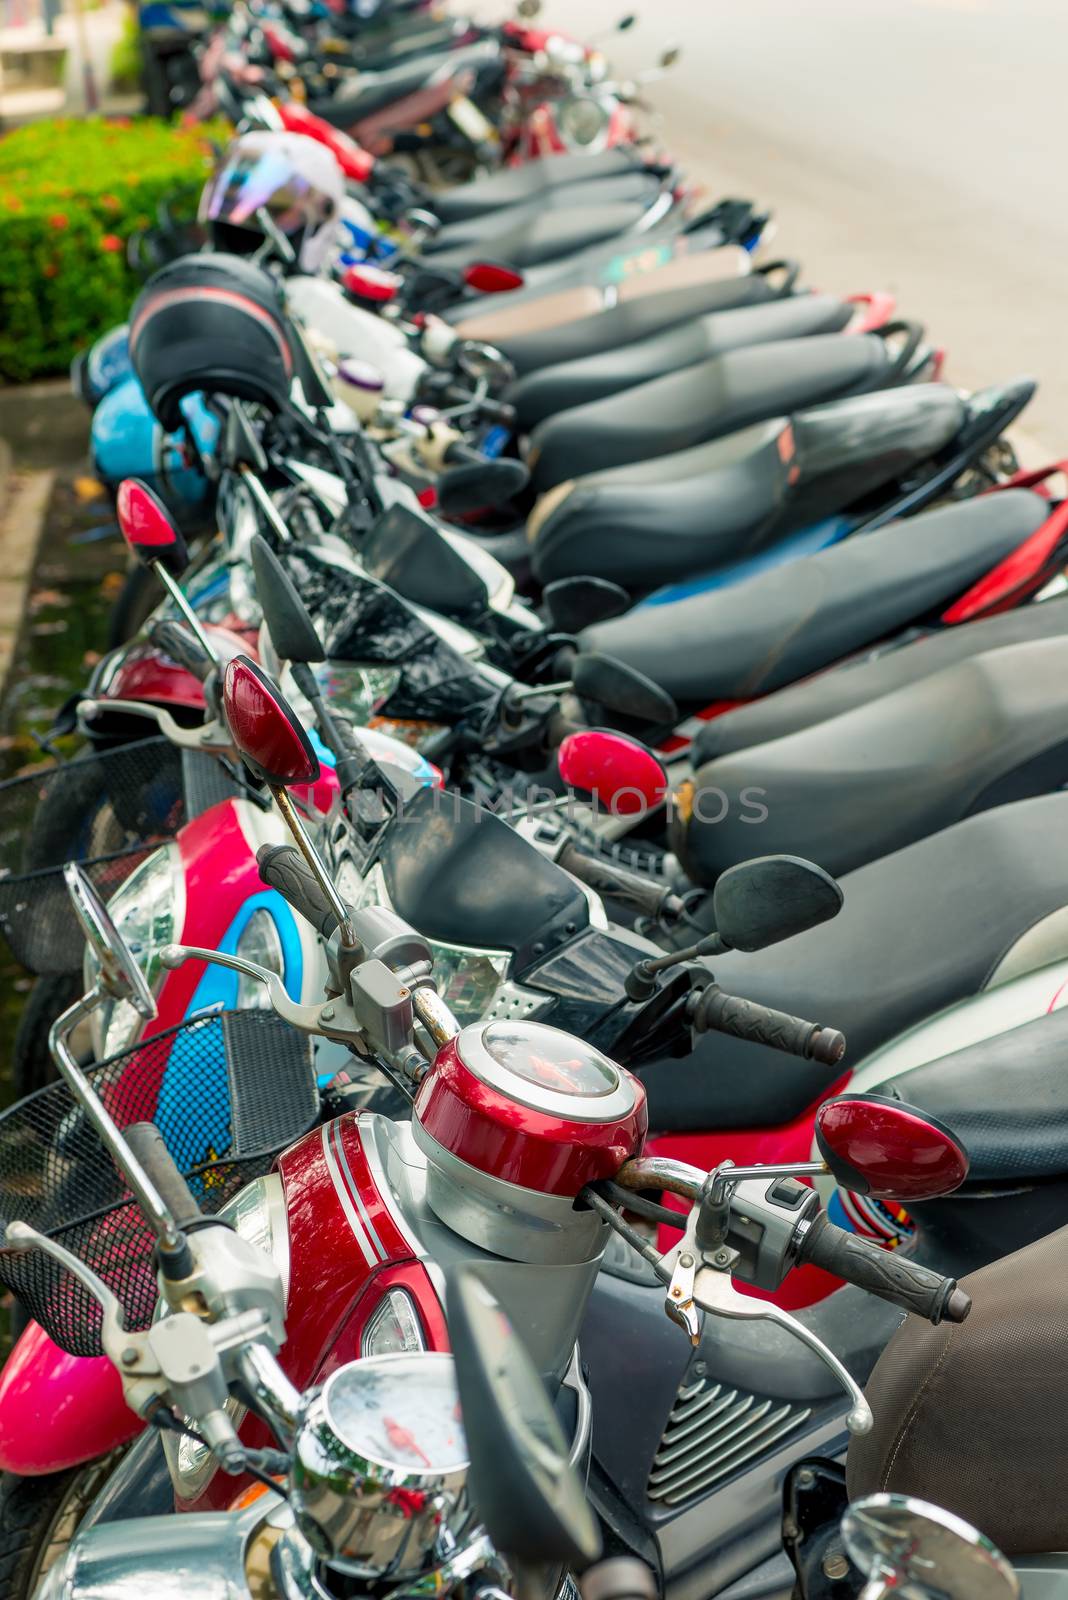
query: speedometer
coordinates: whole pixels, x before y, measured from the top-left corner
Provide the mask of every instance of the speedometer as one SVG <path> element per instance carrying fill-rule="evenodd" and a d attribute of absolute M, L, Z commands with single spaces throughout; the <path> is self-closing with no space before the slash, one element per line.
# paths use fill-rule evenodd
<path fill-rule="evenodd" d="M 452 1357 L 422 1352 L 368 1358 L 339 1370 L 328 1381 L 322 1394 L 326 1421 L 341 1442 L 359 1457 L 407 1475 L 441 1475 L 461 1470 L 469 1464 Z"/>

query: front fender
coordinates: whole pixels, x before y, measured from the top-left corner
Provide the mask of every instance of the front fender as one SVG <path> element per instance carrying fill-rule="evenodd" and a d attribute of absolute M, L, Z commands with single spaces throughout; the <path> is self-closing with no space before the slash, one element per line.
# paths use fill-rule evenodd
<path fill-rule="evenodd" d="M 94 1460 L 134 1438 L 145 1425 L 125 1404 L 119 1375 L 106 1357 L 87 1358 L 72 1356 L 58 1347 L 37 1324 L 31 1323 L 19 1338 L 0 1374 L 0 1470 L 28 1477 L 46 1475 Z"/>

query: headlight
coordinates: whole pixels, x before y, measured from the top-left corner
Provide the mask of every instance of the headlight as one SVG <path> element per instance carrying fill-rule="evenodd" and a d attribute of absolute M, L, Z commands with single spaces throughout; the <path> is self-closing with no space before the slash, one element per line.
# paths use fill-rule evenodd
<path fill-rule="evenodd" d="M 584 148 L 595 144 L 604 132 L 608 119 L 606 112 L 598 101 L 588 97 L 576 96 L 565 102 L 560 109 L 560 125 L 565 137 L 570 143 Z"/>
<path fill-rule="evenodd" d="M 235 954 L 266 968 L 284 978 L 285 968 L 283 949 L 275 920 L 268 910 L 261 906 L 254 911 L 236 942 Z M 270 1010 L 270 1002 L 265 986 L 245 974 L 238 977 L 237 996 L 237 1009 L 261 1008 Z"/>
<path fill-rule="evenodd" d="M 481 1019 L 489 1009 L 501 985 L 507 978 L 511 962 L 511 953 L 450 945 L 428 940 L 438 992 L 463 1025 Z M 374 905 L 391 906 L 382 868 L 376 864 L 361 881 L 349 861 L 341 867 L 338 884 L 342 897 L 357 908 Z"/>
<path fill-rule="evenodd" d="M 178 846 L 172 843 L 155 850 L 135 869 L 108 902 L 108 909 L 118 931 L 130 948 L 153 993 L 158 993 L 164 974 L 158 955 L 162 948 L 173 941 L 179 910 L 178 886 L 183 882 Z M 101 1060 L 123 1050 L 135 1040 L 143 1021 L 129 1002 L 108 1000 L 94 1012 L 91 1025 L 95 1059 Z M 99 974 L 95 958 L 87 947 L 83 964 L 86 986 L 93 986 Z"/>
<path fill-rule="evenodd" d="M 410 1296 L 403 1289 L 395 1288 L 387 1293 L 366 1326 L 361 1339 L 361 1353 L 363 1357 L 385 1355 L 422 1350 L 426 1347 L 416 1308 Z"/>
<path fill-rule="evenodd" d="M 232 1225 L 240 1237 L 256 1245 L 271 1256 L 280 1275 L 286 1297 L 289 1289 L 289 1237 L 283 1186 L 279 1176 L 273 1173 L 252 1181 L 218 1211 L 218 1216 Z M 164 1450 L 175 1491 L 185 1500 L 194 1500 L 202 1494 L 218 1465 L 207 1447 L 190 1438 L 171 1434 L 163 1434 Z M 231 1398 L 226 1406 L 236 1427 L 240 1426 L 246 1412 Z"/>

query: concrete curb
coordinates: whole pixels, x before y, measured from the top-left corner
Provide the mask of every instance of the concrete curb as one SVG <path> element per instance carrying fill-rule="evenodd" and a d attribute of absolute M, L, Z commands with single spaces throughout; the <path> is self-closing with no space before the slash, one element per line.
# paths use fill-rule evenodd
<path fill-rule="evenodd" d="M 8 679 L 26 614 L 26 601 L 34 570 L 42 532 L 55 481 L 55 471 L 21 471 L 8 477 L 9 490 L 6 503 L 0 514 L 0 609 L 0 694 L 7 691 Z"/>

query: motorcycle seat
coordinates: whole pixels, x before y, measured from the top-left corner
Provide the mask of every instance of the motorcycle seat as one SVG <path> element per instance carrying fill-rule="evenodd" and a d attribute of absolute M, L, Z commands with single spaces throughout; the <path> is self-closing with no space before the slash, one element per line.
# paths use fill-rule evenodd
<path fill-rule="evenodd" d="M 755 954 L 731 952 L 708 963 L 724 990 L 842 1030 L 847 1040 L 846 1064 L 852 1066 L 905 1030 L 986 988 L 1000 965 L 1039 924 L 1068 904 L 1068 794 L 1059 792 L 981 812 L 844 876 L 844 905 L 836 919 Z M 755 1127 L 792 1122 L 828 1092 L 839 1071 L 789 1057 L 764 1046 L 717 1034 L 703 1036 L 686 1060 L 663 1060 L 640 1070 L 650 1095 L 650 1128 L 660 1132 Z M 1034 954 L 1033 965 L 1043 965 L 1068 953 L 1051 945 L 1052 934 Z M 761 826 L 752 825 L 748 855 L 764 853 Z"/>
<path fill-rule="evenodd" d="M 945 607 L 1042 525 L 1049 503 L 1028 490 L 1014 490 L 941 508 L 760 573 L 741 583 L 680 599 L 667 607 L 645 606 L 582 631 L 581 648 L 613 654 L 660 683 L 680 704 L 705 704 L 717 700 L 750 700 L 790 684 Z"/>
<path fill-rule="evenodd" d="M 482 42 L 445 53 L 441 52 L 417 56 L 379 70 L 361 71 L 341 81 L 330 97 L 310 103 L 309 109 L 333 126 L 346 129 L 393 103 L 401 100 L 425 87 L 432 80 L 457 76 L 466 69 L 484 64 L 495 53 Z"/>
<path fill-rule="evenodd" d="M 638 220 L 660 192 L 657 180 L 644 170 L 605 180 L 595 186 L 572 186 L 550 191 L 541 198 L 448 224 L 422 248 L 424 255 L 434 260 L 443 253 L 459 250 L 485 249 L 496 257 L 500 250 L 499 239 L 505 231 L 510 235 L 528 226 L 544 214 L 583 209 L 631 205 L 635 207 L 634 219 Z"/>
<path fill-rule="evenodd" d="M 538 494 L 578 476 L 684 450 L 799 408 L 881 387 L 894 370 L 886 342 L 873 334 L 847 338 L 834 334 L 815 338 L 775 342 L 706 359 L 693 366 L 586 405 L 573 406 L 540 423 L 531 434 L 527 459 Z"/>
<path fill-rule="evenodd" d="M 694 738 L 692 756 L 695 767 L 729 753 L 786 736 L 873 701 L 970 656 L 1006 645 L 1068 634 L 1068 596 L 1060 596 L 961 626 L 947 627 L 919 637 L 904 647 L 893 647 L 875 656 L 848 662 L 832 671 L 824 672 L 707 722 Z"/>
<path fill-rule="evenodd" d="M 578 252 L 583 249 L 634 229 L 646 211 L 645 203 L 630 201 L 606 206 L 568 207 L 557 210 L 537 209 L 523 212 L 518 222 L 505 221 L 499 231 L 485 231 L 475 243 L 450 245 L 446 229 L 427 248 L 428 263 L 435 269 L 459 270 L 484 256 L 520 270 Z"/>
<path fill-rule="evenodd" d="M 516 408 L 518 428 L 524 433 L 565 408 L 585 405 L 628 388 L 736 350 L 780 340 L 792 340 L 839 332 L 848 324 L 854 308 L 835 295 L 811 294 L 721 313 L 711 313 L 628 344 L 539 369 L 514 383 L 504 397 Z"/>
<path fill-rule="evenodd" d="M 503 330 L 495 339 L 488 327 L 489 339 L 510 361 L 520 377 L 560 363 L 574 362 L 638 342 L 712 313 L 776 303 L 787 296 L 777 296 L 767 277 L 753 273 L 726 280 L 701 282 L 634 299 L 620 299 L 616 304 L 558 325 L 538 326 L 534 315 L 526 328 L 520 315 L 514 330 Z M 479 337 L 477 319 L 472 319 L 473 337 Z"/>
<path fill-rule="evenodd" d="M 968 658 L 866 705 L 771 743 L 732 753 L 696 770 L 694 788 L 729 797 L 731 808 L 722 820 L 702 821 L 697 810 L 678 828 L 675 847 L 693 880 L 710 885 L 729 866 L 753 854 L 754 835 L 734 797 L 757 794 L 768 813 L 759 830 L 760 853 L 784 851 L 809 857 L 834 874 L 848 872 L 989 807 L 1053 789 L 1068 781 L 1068 744 L 1063 687 L 1068 678 L 1068 635 L 1019 643 Z M 719 802 L 702 807 L 708 817 L 719 816 Z"/>
<path fill-rule="evenodd" d="M 1024 1024 L 898 1074 L 871 1090 L 912 1104 L 946 1122 L 967 1149 L 970 1164 L 966 1187 L 1068 1177 L 1068 1076 L 1063 1067 L 1068 1054 L 1068 1008 L 1059 1008 Z"/>
<path fill-rule="evenodd" d="M 851 1439 L 847 1459 L 847 1489 L 851 1500 L 875 1491 L 909 1495 L 941 1506 L 966 1520 L 1012 1558 L 1068 1548 L 1068 1508 L 1058 1487 L 1064 1456 L 1063 1424 L 1065 1283 L 1068 1272 L 1068 1228 L 1061 1228 L 961 1279 L 961 1285 L 973 1299 L 972 1312 L 964 1323 L 932 1325 L 918 1316 L 908 1316 L 891 1338 L 873 1371 L 866 1391 L 875 1419 L 870 1433 Z M 1060 1592 L 1055 1573 L 1050 1587 L 1031 1588 L 1023 1573 L 1026 1594 Z"/>
<path fill-rule="evenodd" d="M 432 208 L 443 224 L 466 221 L 516 206 L 538 203 L 562 190 L 576 191 L 579 196 L 587 193 L 587 185 L 633 173 L 648 174 L 648 169 L 638 152 L 628 147 L 618 147 L 593 155 L 564 154 L 526 162 L 517 167 L 505 169 L 433 196 Z"/>
<path fill-rule="evenodd" d="M 883 391 L 808 409 L 684 451 L 576 479 L 541 497 L 528 520 L 533 570 L 540 583 L 593 572 L 638 594 L 760 552 L 788 532 L 845 510 L 852 502 L 899 477 L 952 442 L 967 418 L 966 405 L 946 386 L 933 384 Z M 738 356 L 764 356 L 771 347 Z M 620 399 L 648 393 L 647 385 Z M 857 341 L 835 337 L 836 344 L 851 345 Z"/>

